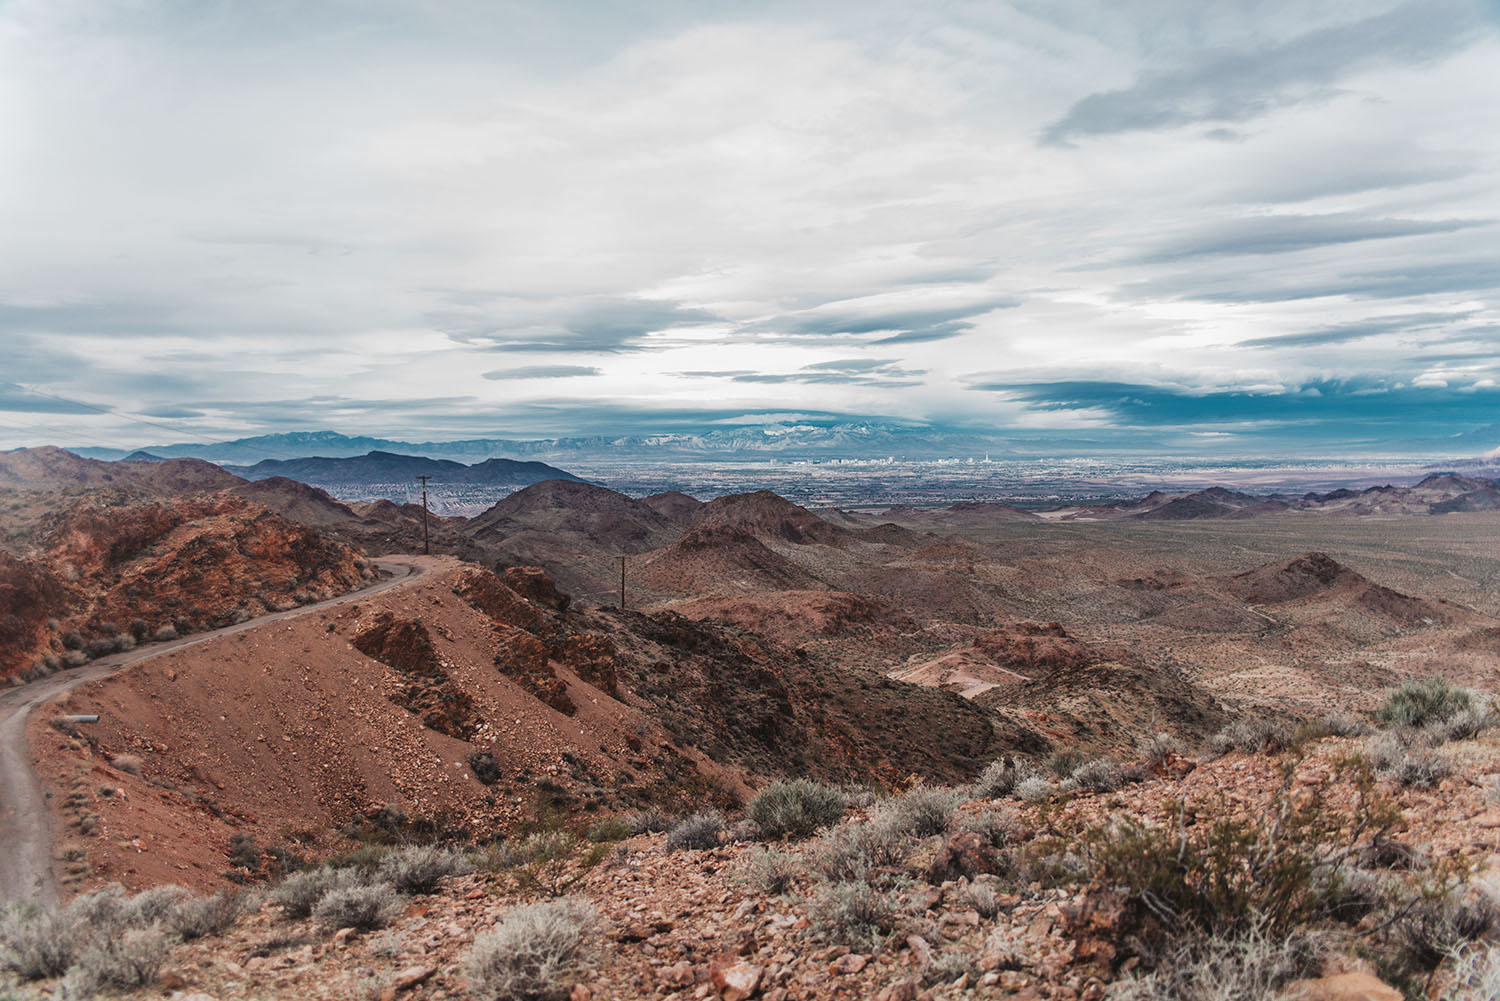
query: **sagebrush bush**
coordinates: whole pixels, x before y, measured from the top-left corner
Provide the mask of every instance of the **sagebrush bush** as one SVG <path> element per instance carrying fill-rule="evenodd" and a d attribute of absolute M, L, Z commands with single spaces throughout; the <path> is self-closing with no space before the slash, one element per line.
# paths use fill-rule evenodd
<path fill-rule="evenodd" d="M 1368 724 L 1349 715 L 1336 713 L 1325 715 L 1318 720 L 1317 729 L 1327 736 L 1340 737 L 1363 737 L 1373 732 L 1373 728 Z"/>
<path fill-rule="evenodd" d="M 877 823 L 885 824 L 912 837 L 925 838 L 946 832 L 958 807 L 964 802 L 964 794 L 959 790 L 934 786 L 918 785 L 905 793 L 881 804 L 876 809 Z"/>
<path fill-rule="evenodd" d="M 316 869 L 306 870 L 292 874 L 270 891 L 271 900 L 281 906 L 287 917 L 294 918 L 304 918 L 310 915 L 315 907 L 327 894 L 336 890 L 350 888 L 362 884 L 364 880 L 360 873 L 353 869 L 337 869 L 324 866 Z"/>
<path fill-rule="evenodd" d="M 725 823 L 724 815 L 716 810 L 708 810 L 693 814 L 681 821 L 668 832 L 665 846 L 671 851 L 686 850 L 702 850 L 718 846 Z"/>
<path fill-rule="evenodd" d="M 791 889 L 803 872 L 802 864 L 792 853 L 773 849 L 754 848 L 742 855 L 739 864 L 739 872 L 744 882 L 760 892 L 781 895 Z"/>
<path fill-rule="evenodd" d="M 149 924 L 161 921 L 170 913 L 186 901 L 193 899 L 193 894 L 183 886 L 166 885 L 148 889 L 138 894 L 130 901 L 130 918 L 134 923 Z"/>
<path fill-rule="evenodd" d="M 1083 788 L 1098 793 L 1115 791 L 1121 784 L 1120 772 L 1115 763 L 1106 758 L 1098 758 L 1080 764 L 1071 774 L 1070 778 Z"/>
<path fill-rule="evenodd" d="M 323 896 L 313 908 L 312 916 L 318 924 L 331 929 L 352 928 L 363 931 L 384 927 L 398 915 L 402 906 L 402 898 L 389 883 L 379 882 L 331 890 Z"/>
<path fill-rule="evenodd" d="M 630 837 L 635 833 L 630 826 L 623 819 L 616 817 L 610 817 L 598 821 L 590 826 L 585 835 L 586 839 L 595 844 L 601 844 L 618 842 Z"/>
<path fill-rule="evenodd" d="M 969 831 L 979 834 L 991 847 L 1000 848 L 1008 844 L 1015 839 L 1020 829 L 1020 820 L 1012 810 L 1004 808 L 995 808 L 962 815 L 953 823 L 957 832 Z"/>
<path fill-rule="evenodd" d="M 812 866 L 824 878 L 833 882 L 869 881 L 877 878 L 881 870 L 893 871 L 904 863 L 915 840 L 906 829 L 884 817 L 877 816 L 862 822 L 841 824 L 825 832 L 809 853 Z"/>
<path fill-rule="evenodd" d="M 1397 940 L 1410 960 L 1423 969 L 1432 969 L 1449 956 L 1464 948 L 1469 943 L 1487 936 L 1495 928 L 1500 915 L 1495 902 L 1487 892 L 1466 893 L 1460 888 L 1450 892 L 1419 899 L 1401 913 L 1396 925 Z"/>
<path fill-rule="evenodd" d="M 1496 721 L 1493 712 L 1487 707 L 1471 705 L 1467 708 L 1459 710 L 1446 719 L 1431 722 L 1422 727 L 1422 734 L 1427 741 L 1435 746 L 1450 741 L 1472 740 L 1494 726 Z"/>
<path fill-rule="evenodd" d="M 0 964 L 16 973 L 22 980 L 34 980 L 60 976 L 73 964 L 78 928 L 77 922 L 65 913 L 60 914 L 30 903 L 10 906 L 0 911 Z"/>
<path fill-rule="evenodd" d="M 807 917 L 813 934 L 829 942 L 866 952 L 877 952 L 880 945 L 896 928 L 901 916 L 899 900 L 895 892 L 878 889 L 865 882 L 824 883 L 807 902 Z"/>
<path fill-rule="evenodd" d="M 170 949 L 170 943 L 165 933 L 155 927 L 129 929 L 118 935 L 91 935 L 87 944 L 80 949 L 76 961 L 67 974 L 67 994 L 88 997 L 106 991 L 114 992 L 134 989 L 154 983 Z"/>
<path fill-rule="evenodd" d="M 982 919 L 988 920 L 994 918 L 1003 909 L 998 896 L 990 886 L 984 883 L 971 883 L 960 891 L 959 896 L 960 902 L 979 914 Z"/>
<path fill-rule="evenodd" d="M 1403 727 L 1419 728 L 1432 722 L 1447 720 L 1460 711 L 1470 708 L 1473 699 L 1468 691 L 1450 685 L 1444 678 L 1435 676 L 1422 680 L 1408 682 L 1388 693 L 1385 702 L 1376 712 L 1377 719 Z"/>
<path fill-rule="evenodd" d="M 1170 733 L 1160 731 L 1143 737 L 1138 741 L 1137 748 L 1142 759 L 1149 768 L 1160 767 L 1173 756 L 1181 756 L 1183 752 L 1182 743 Z"/>
<path fill-rule="evenodd" d="M 1026 802 L 1039 802 L 1050 798 L 1055 790 L 1054 783 L 1040 775 L 1033 775 L 1019 782 L 1015 789 L 1015 796 Z"/>
<path fill-rule="evenodd" d="M 382 860 L 378 872 L 380 877 L 394 886 L 399 892 L 407 894 L 429 894 L 437 888 L 443 878 L 464 875 L 473 871 L 473 866 L 460 851 L 434 846 L 412 846 L 392 852 Z"/>
<path fill-rule="evenodd" d="M 247 899 L 244 894 L 222 892 L 206 897 L 186 897 L 160 917 L 160 925 L 165 931 L 185 941 L 191 941 L 210 935 L 221 934 L 229 929 L 247 909 Z"/>
<path fill-rule="evenodd" d="M 1053 752 L 1047 756 L 1043 763 L 1044 769 L 1055 778 L 1060 779 L 1065 778 L 1086 761 L 1086 756 L 1079 750 L 1070 748 Z"/>
<path fill-rule="evenodd" d="M 837 823 L 847 810 L 847 799 L 840 790 L 804 779 L 776 781 L 753 797 L 748 805 L 747 814 L 768 838 L 807 838 L 823 827 Z"/>
<path fill-rule="evenodd" d="M 1378 774 L 1403 786 L 1421 789 L 1430 789 L 1443 779 L 1453 774 L 1453 765 L 1444 755 L 1425 749 L 1410 749 L 1378 769 Z"/>
<path fill-rule="evenodd" d="M 997 759 L 988 765 L 971 787 L 971 793 L 976 798 L 994 799 L 1009 796 L 1019 779 L 1020 767 L 1004 759 Z"/>
<path fill-rule="evenodd" d="M 1446 1001 L 1494 1001 L 1500 997 L 1500 945 L 1472 943 L 1465 945 L 1451 956 L 1450 982 L 1449 989 L 1444 996 Z"/>
<path fill-rule="evenodd" d="M 677 823 L 677 818 L 655 806 L 628 812 L 621 818 L 633 835 L 670 831 Z"/>
<path fill-rule="evenodd" d="M 477 937 L 463 964 L 474 997 L 496 1001 L 552 1001 L 566 998 L 587 957 L 587 936 L 595 920 L 593 908 L 586 902 L 574 897 L 517 907 L 505 913 L 493 929 Z"/>
<path fill-rule="evenodd" d="M 1317 939 L 1299 931 L 1288 935 L 1269 935 L 1254 928 L 1234 937 L 1193 938 L 1182 943 L 1155 965 L 1155 970 L 1143 975 L 1128 975 L 1115 983 L 1109 996 L 1112 1001 L 1266 1001 L 1280 997 L 1284 986 L 1296 979 L 1314 973 L 1322 945 Z"/>
<path fill-rule="evenodd" d="M 1295 745 L 1296 739 L 1295 731 L 1283 721 L 1250 718 L 1231 723 L 1212 737 L 1209 743 L 1210 750 L 1220 756 L 1236 751 L 1247 754 L 1274 753 L 1288 749 Z"/>

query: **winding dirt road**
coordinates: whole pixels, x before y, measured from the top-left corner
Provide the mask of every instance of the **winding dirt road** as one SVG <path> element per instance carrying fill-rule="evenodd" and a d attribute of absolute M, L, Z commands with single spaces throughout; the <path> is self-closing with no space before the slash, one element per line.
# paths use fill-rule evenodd
<path fill-rule="evenodd" d="M 80 685 L 106 677 L 123 668 L 166 653 L 383 592 L 415 583 L 436 571 L 440 561 L 428 556 L 374 558 L 373 562 L 392 577 L 338 597 L 283 612 L 267 614 L 244 623 L 100 659 L 78 669 L 63 672 L 18 687 L 0 691 L 0 902 L 34 901 L 48 906 L 58 903 L 58 885 L 53 866 L 48 810 L 41 785 L 31 766 L 31 754 L 25 731 L 32 710 Z"/>

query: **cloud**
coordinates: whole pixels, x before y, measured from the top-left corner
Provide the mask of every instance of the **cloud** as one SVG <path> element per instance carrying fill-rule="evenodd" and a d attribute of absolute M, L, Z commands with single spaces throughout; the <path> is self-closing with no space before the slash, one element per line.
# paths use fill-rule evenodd
<path fill-rule="evenodd" d="M 1012 297 L 985 296 L 975 301 L 973 288 L 946 291 L 968 301 L 943 305 L 891 308 L 893 304 L 909 298 L 905 293 L 884 294 L 863 299 L 834 302 L 797 313 L 780 316 L 758 324 L 756 328 L 788 334 L 833 336 L 880 333 L 888 335 L 869 342 L 878 345 L 912 343 L 953 338 L 973 329 L 973 320 L 998 309 L 1014 308 L 1021 303 Z M 927 298 L 943 294 L 943 290 L 927 289 L 922 292 Z"/>
<path fill-rule="evenodd" d="M 1357 71 L 1385 64 L 1419 64 L 1446 56 L 1474 41 L 1485 26 L 1480 6 L 1460 0 L 1419 0 L 1355 22 L 1313 30 L 1285 41 L 1241 49 L 1218 47 L 1202 52 L 1178 68 L 1146 68 L 1128 88 L 1093 93 L 1081 99 L 1042 131 L 1042 143 L 1063 146 L 1083 138 L 1204 123 L 1243 123 L 1299 102 L 1326 100 L 1343 78 Z"/>
<path fill-rule="evenodd" d="M 600 375 L 601 370 L 597 367 L 569 365 L 538 365 L 488 371 L 482 374 L 483 379 L 501 381 L 505 380 L 550 379 Z"/>
<path fill-rule="evenodd" d="M 0 382 L 0 411 L 45 414 L 96 414 L 101 409 L 109 409 L 80 404 L 48 394 L 39 393 L 16 384 Z"/>
<path fill-rule="evenodd" d="M 1237 347 L 1268 348 L 1308 347 L 1340 344 L 1386 334 L 1421 330 L 1461 321 L 1472 313 L 1423 313 L 1377 318 L 1298 333 L 1253 338 L 1237 342 Z"/>
<path fill-rule="evenodd" d="M 1320 215 L 1277 215 L 1252 217 L 1206 227 L 1193 234 L 1167 242 L 1142 257 L 1144 262 L 1157 263 L 1215 255 L 1279 254 L 1363 241 L 1454 232 L 1483 224 L 1478 221 L 1375 218 L 1353 213 L 1331 213 Z"/>
<path fill-rule="evenodd" d="M 642 349 L 642 339 L 655 332 L 719 321 L 719 317 L 709 311 L 672 302 L 663 302 L 623 297 L 593 296 L 575 300 L 539 302 L 501 298 L 479 304 L 470 310 L 428 314 L 428 321 L 434 328 L 461 342 L 501 351 L 614 353 Z"/>

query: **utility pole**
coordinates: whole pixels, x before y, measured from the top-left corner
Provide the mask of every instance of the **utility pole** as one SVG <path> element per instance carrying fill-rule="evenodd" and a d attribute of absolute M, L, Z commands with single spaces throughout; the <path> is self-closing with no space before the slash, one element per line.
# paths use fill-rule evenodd
<path fill-rule="evenodd" d="M 418 475 L 417 477 L 422 483 L 423 526 L 424 546 L 424 555 L 430 555 L 429 531 L 428 526 L 428 514 L 427 483 L 430 478 L 430 475 Z"/>
<path fill-rule="evenodd" d="M 621 611 L 625 611 L 625 590 L 626 556 L 620 555 L 620 600 L 619 604 Z"/>

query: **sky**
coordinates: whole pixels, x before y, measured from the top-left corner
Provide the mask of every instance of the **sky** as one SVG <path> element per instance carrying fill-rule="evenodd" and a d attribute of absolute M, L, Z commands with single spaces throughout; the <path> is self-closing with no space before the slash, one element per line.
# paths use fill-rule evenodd
<path fill-rule="evenodd" d="M 1036 438 L 1125 440 L 1187 450 L 1314 455 L 1348 449 L 1485 451 L 1499 444 L 1500 318 L 1500 0 L 1381 2 L 1141 0 L 568 3 L 427 0 L 0 0 L 0 445 L 127 445 L 318 429 L 419 440 L 693 430 L 780 421 L 878 418 Z"/>

